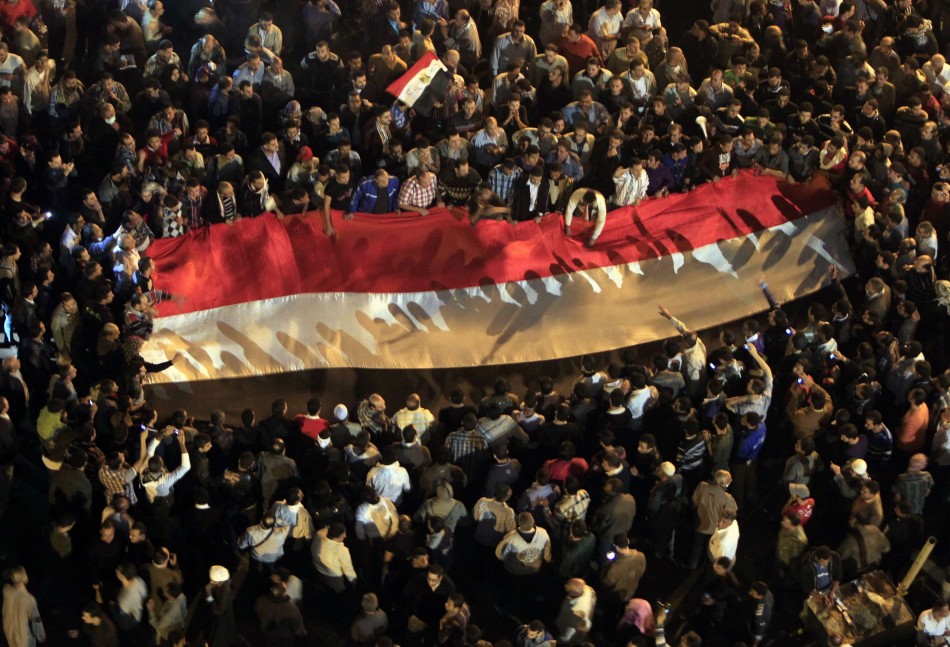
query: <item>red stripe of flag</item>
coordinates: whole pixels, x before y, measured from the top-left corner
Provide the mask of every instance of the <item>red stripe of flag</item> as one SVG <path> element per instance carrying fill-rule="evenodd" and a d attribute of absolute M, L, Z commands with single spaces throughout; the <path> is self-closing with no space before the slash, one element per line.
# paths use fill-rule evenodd
<path fill-rule="evenodd" d="M 156 286 L 185 297 L 184 304 L 162 303 L 162 316 L 302 293 L 362 292 L 367 293 L 420 292 L 552 276 L 580 270 L 611 266 L 665 256 L 774 227 L 829 206 L 836 199 L 825 181 L 793 186 L 770 177 L 742 173 L 738 178 L 704 185 L 694 191 L 611 212 L 597 245 L 590 250 L 582 245 L 592 224 L 575 219 L 573 239 L 564 237 L 561 217 L 552 214 L 539 223 L 525 222 L 513 226 L 502 222 L 481 222 L 473 229 L 459 211 L 433 210 L 428 217 L 412 215 L 358 215 L 351 221 L 343 221 L 338 212 L 334 216 L 337 235 L 333 240 L 324 235 L 322 218 L 317 213 L 278 220 L 271 215 L 200 229 L 180 238 L 155 241 L 147 253 L 157 261 Z"/>

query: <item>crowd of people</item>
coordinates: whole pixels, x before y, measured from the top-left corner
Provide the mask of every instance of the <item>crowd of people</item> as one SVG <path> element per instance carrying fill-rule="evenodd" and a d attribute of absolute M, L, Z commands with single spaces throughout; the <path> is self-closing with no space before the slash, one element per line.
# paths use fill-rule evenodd
<path fill-rule="evenodd" d="M 909 0 L 715 0 L 685 33 L 668 37 L 664 24 L 675 5 L 503 0 L 308 1 L 266 7 L 255 1 L 119 2 L 0 1 L 0 303 L 4 316 L 0 409 L 0 512 L 4 634 L 9 645 L 230 645 L 254 623 L 266 645 L 306 641 L 311 609 L 356 645 L 585 645 L 797 641 L 775 619 L 780 610 L 833 605 L 839 585 L 878 568 L 899 579 L 930 532 L 948 539 L 944 510 L 950 497 L 950 281 L 941 244 L 950 244 L 950 166 L 944 163 L 950 132 L 950 68 L 943 54 L 950 26 L 943 4 Z M 850 228 L 856 280 L 828 268 L 827 289 L 805 303 L 777 304 L 763 282 L 765 315 L 723 329 L 715 342 L 659 306 L 678 334 L 649 356 L 630 348 L 608 365 L 586 356 L 569 391 L 544 378 L 516 395 L 502 378 L 486 394 L 454 390 L 435 415 L 412 393 L 391 413 L 380 393 L 324 412 L 318 397 L 277 400 L 264 417 L 247 408 L 238 421 L 214 411 L 155 410 L 144 389 L 148 376 L 182 359 L 150 365 L 140 355 L 161 300 L 176 298 L 174 285 L 153 285 L 152 241 L 265 214 L 319 218 L 327 236 L 356 213 L 423 216 L 440 205 L 467 209 L 473 227 L 483 219 L 517 222 L 563 217 L 567 236 L 575 219 L 592 222 L 583 242 L 595 246 L 610 211 L 725 179 L 743 169 L 795 184 L 823 175 L 839 193 Z M 386 94 L 386 88 L 429 51 L 441 58 L 454 83 L 422 113 Z M 638 584 L 654 568 L 694 577 L 700 597 L 675 609 L 677 632 L 665 635 L 669 607 Z M 950 582 L 944 582 L 916 623 L 918 644 L 948 643 Z M 764 520 L 769 531 L 740 539 L 740 527 Z"/>

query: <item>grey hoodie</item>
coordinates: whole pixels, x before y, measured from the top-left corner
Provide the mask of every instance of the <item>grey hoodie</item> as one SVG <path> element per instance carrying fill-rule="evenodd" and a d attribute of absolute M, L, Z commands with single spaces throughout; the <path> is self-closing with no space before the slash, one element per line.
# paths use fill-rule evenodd
<path fill-rule="evenodd" d="M 416 522 L 421 523 L 432 517 L 440 517 L 445 520 L 445 524 L 454 533 L 459 521 L 468 517 L 468 513 L 464 505 L 459 501 L 453 498 L 454 494 L 452 486 L 448 482 L 442 481 L 435 488 L 435 497 L 427 499 L 416 513 L 414 518 Z"/>

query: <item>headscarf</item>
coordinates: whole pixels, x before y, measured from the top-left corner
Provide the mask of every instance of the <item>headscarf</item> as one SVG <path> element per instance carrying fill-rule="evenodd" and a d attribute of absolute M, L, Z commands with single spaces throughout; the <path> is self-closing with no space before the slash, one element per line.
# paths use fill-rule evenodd
<path fill-rule="evenodd" d="M 646 600 L 638 598 L 633 598 L 627 604 L 623 615 L 618 623 L 618 629 L 629 626 L 635 626 L 643 636 L 653 636 L 655 629 L 653 612 L 650 604 Z"/>
<path fill-rule="evenodd" d="M 935 300 L 939 306 L 945 308 L 950 314 L 950 281 L 946 280 L 937 280 L 934 285 L 936 296 Z"/>
<path fill-rule="evenodd" d="M 287 103 L 285 107 L 281 109 L 280 116 L 282 121 L 285 121 L 289 119 L 300 121 L 302 120 L 303 113 L 301 105 L 297 100 L 292 100 Z"/>

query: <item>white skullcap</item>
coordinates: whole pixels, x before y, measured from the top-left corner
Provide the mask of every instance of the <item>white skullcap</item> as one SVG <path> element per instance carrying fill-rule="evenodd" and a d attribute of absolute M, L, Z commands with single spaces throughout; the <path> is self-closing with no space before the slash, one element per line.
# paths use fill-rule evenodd
<path fill-rule="evenodd" d="M 230 578 L 229 570 L 223 566 L 215 565 L 210 568 L 209 576 L 211 582 L 220 583 L 227 582 Z"/>
<path fill-rule="evenodd" d="M 348 420 L 348 411 L 347 407 L 343 404 L 339 404 L 334 407 L 333 413 L 336 420 L 342 422 Z"/>
<path fill-rule="evenodd" d="M 669 477 L 673 476 L 675 473 L 675 466 L 670 462 L 666 461 L 666 462 L 661 463 L 659 467 L 661 472 L 666 476 Z"/>
<path fill-rule="evenodd" d="M 851 468 L 854 473 L 859 476 L 864 476 L 867 472 L 867 464 L 865 460 L 861 459 L 854 459 L 851 464 Z"/>

